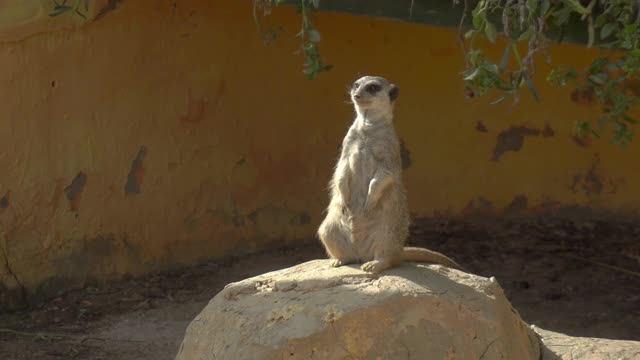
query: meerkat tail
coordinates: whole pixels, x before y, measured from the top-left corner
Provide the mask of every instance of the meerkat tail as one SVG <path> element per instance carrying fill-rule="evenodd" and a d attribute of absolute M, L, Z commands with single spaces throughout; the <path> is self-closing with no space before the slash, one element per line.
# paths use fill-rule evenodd
<path fill-rule="evenodd" d="M 420 262 L 435 263 L 440 264 L 463 271 L 467 271 L 463 267 L 451 259 L 441 253 L 422 248 L 414 247 L 403 247 L 403 260 L 409 262 Z"/>

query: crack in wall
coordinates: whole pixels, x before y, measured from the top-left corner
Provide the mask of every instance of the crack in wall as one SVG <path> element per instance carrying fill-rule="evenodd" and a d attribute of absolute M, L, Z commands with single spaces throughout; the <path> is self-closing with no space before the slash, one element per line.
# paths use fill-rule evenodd
<path fill-rule="evenodd" d="M 18 302 L 26 301 L 26 290 L 24 286 L 15 273 L 12 269 L 9 262 L 8 255 L 6 249 L 6 238 L 5 241 L 0 244 L 0 260 L 3 260 L 3 263 L 9 276 L 14 280 L 18 287 L 20 295 Z"/>

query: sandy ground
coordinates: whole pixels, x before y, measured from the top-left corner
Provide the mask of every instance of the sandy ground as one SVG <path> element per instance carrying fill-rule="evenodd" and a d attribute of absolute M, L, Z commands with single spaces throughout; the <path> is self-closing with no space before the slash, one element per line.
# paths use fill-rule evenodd
<path fill-rule="evenodd" d="M 554 218 L 532 218 L 524 220 L 477 221 L 464 223 L 451 221 L 417 220 L 412 229 L 411 243 L 444 252 L 474 273 L 484 276 L 495 276 L 522 317 L 528 322 L 546 329 L 571 335 L 640 341 L 640 261 L 626 255 L 639 242 L 640 224 L 622 221 L 576 221 Z M 316 240 L 310 240 L 303 245 L 239 258 L 211 262 L 188 268 L 86 288 L 68 293 L 36 308 L 0 315 L 0 360 L 32 359 L 174 359 L 187 325 L 217 292 L 227 283 L 313 259 L 324 258 L 324 253 Z"/>

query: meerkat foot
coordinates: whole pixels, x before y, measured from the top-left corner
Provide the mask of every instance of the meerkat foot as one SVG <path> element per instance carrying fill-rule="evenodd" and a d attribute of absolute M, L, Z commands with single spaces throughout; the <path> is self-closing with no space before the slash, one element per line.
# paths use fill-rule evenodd
<path fill-rule="evenodd" d="M 390 267 L 392 265 L 391 264 L 385 261 L 377 260 L 373 260 L 363 264 L 361 267 L 361 270 L 372 273 L 378 273 Z"/>
<path fill-rule="evenodd" d="M 344 265 L 343 261 L 339 259 L 331 259 L 329 264 L 333 267 L 339 267 Z"/>

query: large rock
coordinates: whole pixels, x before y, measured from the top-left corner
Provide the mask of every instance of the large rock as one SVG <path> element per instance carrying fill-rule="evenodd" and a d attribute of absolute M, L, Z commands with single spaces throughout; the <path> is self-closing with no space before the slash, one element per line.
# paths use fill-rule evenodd
<path fill-rule="evenodd" d="M 375 276 L 364 273 L 356 266 L 331 268 L 326 260 L 318 260 L 230 284 L 213 299 L 189 326 L 177 357 L 182 360 L 225 359 L 410 359 L 539 359 L 540 347 L 537 336 L 520 318 L 505 297 L 501 288 L 495 280 L 472 275 L 436 265 L 407 264 Z"/>

